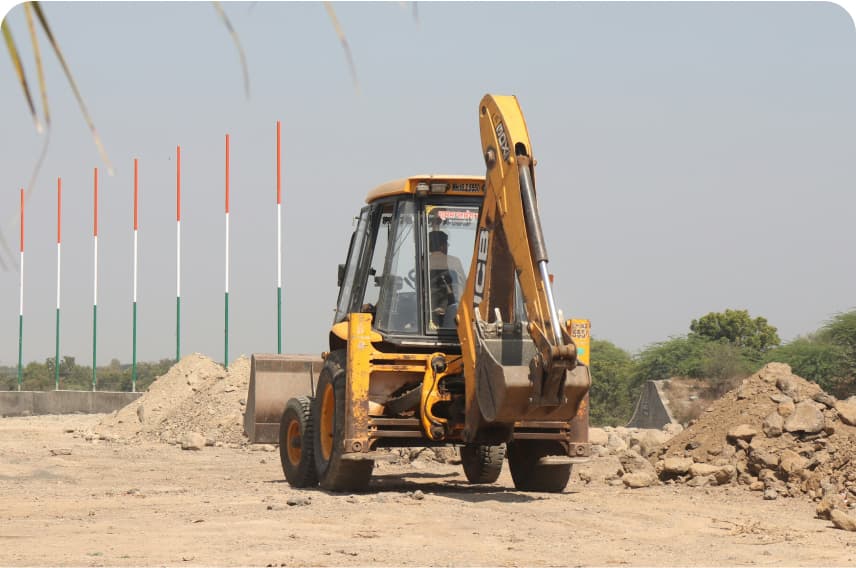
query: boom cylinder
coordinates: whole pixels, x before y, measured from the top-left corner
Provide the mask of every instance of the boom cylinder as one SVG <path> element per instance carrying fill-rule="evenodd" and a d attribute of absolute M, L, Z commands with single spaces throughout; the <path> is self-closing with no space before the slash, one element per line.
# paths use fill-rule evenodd
<path fill-rule="evenodd" d="M 562 344 L 562 337 L 557 310 L 547 267 L 548 258 L 536 202 L 533 182 L 529 165 L 531 159 L 527 156 L 518 156 L 520 188 L 526 226 L 530 241 L 531 252 L 537 264 L 544 287 L 550 313 L 551 327 L 556 344 Z"/>

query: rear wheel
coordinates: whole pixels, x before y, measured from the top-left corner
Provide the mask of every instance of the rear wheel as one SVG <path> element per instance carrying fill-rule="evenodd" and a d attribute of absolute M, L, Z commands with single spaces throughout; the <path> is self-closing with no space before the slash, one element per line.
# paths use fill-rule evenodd
<path fill-rule="evenodd" d="M 472 483 L 492 483 L 497 480 L 501 472 L 506 453 L 506 444 L 495 445 L 477 444 L 465 444 L 460 451 L 463 468 L 468 481 Z"/>
<path fill-rule="evenodd" d="M 279 440 L 279 446 L 281 462 L 285 478 L 292 487 L 299 488 L 311 487 L 317 485 L 318 481 L 313 454 L 313 431 L 311 412 L 312 400 L 308 397 L 302 396 L 288 400 L 280 423 Z"/>
<path fill-rule="evenodd" d="M 552 440 L 519 440 L 508 444 L 508 457 L 510 472 L 516 489 L 524 491 L 531 491 L 559 493 L 564 490 L 570 478 L 572 464 L 539 464 L 540 459 L 549 456 L 567 456 L 564 448 L 559 442 Z"/>
<path fill-rule="evenodd" d="M 319 377 L 313 408 L 315 461 L 320 486 L 325 489 L 340 492 L 364 490 L 367 486 L 372 473 L 374 462 L 370 460 L 343 460 L 345 410 L 345 395 L 347 375 L 345 350 L 331 352 L 325 362 Z"/>

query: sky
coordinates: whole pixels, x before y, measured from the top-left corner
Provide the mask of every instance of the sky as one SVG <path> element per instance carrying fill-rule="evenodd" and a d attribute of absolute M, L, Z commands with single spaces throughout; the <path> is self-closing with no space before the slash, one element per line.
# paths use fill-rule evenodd
<path fill-rule="evenodd" d="M 23 360 L 42 360 L 54 356 L 56 283 L 56 178 L 63 180 L 61 353 L 88 365 L 92 351 L 92 168 L 100 168 L 98 363 L 131 359 L 132 221 L 133 158 L 140 160 L 140 191 L 138 360 L 155 360 L 175 355 L 175 149 L 182 149 L 182 354 L 199 351 L 221 361 L 224 355 L 224 137 L 231 138 L 230 356 L 276 350 L 276 120 L 283 128 L 284 353 L 318 353 L 325 350 L 337 296 L 336 265 L 344 261 L 353 223 L 368 191 L 387 180 L 428 172 L 484 174 L 476 109 L 484 93 L 517 95 L 525 116 L 537 165 L 536 185 L 558 305 L 567 316 L 592 319 L 592 334 L 632 351 L 686 332 L 692 319 L 731 307 L 766 317 L 785 341 L 812 332 L 837 313 L 856 308 L 855 216 L 856 206 L 856 33 L 848 12 L 832 3 L 431 3 L 334 3 L 352 52 L 360 88 L 356 89 L 334 27 L 321 3 L 223 3 L 246 52 L 251 94 L 246 98 L 237 50 L 211 3 L 60 3 L 42 4 L 113 163 L 116 175 L 108 176 L 56 58 L 40 35 L 52 121 L 48 153 L 27 206 Z M 28 183 L 46 136 L 36 132 L 8 56 L 0 56 L 0 229 L 16 253 L 19 189 Z M 0 273 L 0 365 L 17 363 L 19 274 L 14 266 Z M 33 87 L 37 79 L 23 9 L 19 4 L 6 15 Z"/>

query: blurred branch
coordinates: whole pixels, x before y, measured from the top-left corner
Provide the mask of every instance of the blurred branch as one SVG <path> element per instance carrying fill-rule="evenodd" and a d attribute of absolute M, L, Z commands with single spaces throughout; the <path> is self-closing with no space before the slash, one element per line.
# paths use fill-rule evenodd
<path fill-rule="evenodd" d="M 324 5 L 326 10 L 331 20 L 337 35 L 345 52 L 355 90 L 356 90 L 358 94 L 360 89 L 355 66 L 353 60 L 350 48 L 331 3 L 325 0 Z"/>
<path fill-rule="evenodd" d="M 244 51 L 237 34 L 229 19 L 225 13 L 219 1 L 213 2 L 215 8 L 222 20 L 234 42 L 239 55 L 242 69 L 244 84 L 245 94 L 248 100 L 250 97 L 250 88 L 248 67 Z"/>

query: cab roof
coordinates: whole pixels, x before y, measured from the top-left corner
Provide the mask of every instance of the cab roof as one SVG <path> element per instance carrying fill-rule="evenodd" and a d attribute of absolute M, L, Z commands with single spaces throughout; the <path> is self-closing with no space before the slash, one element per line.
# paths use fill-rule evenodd
<path fill-rule="evenodd" d="M 381 198 L 390 196 L 416 193 L 417 184 L 426 183 L 429 187 L 429 193 L 435 195 L 475 195 L 480 196 L 484 195 L 485 185 L 485 177 L 472 175 L 436 174 L 425 174 L 389 181 L 378 186 L 369 192 L 366 198 L 368 204 Z M 445 183 L 445 189 L 439 192 L 439 188 Z"/>

